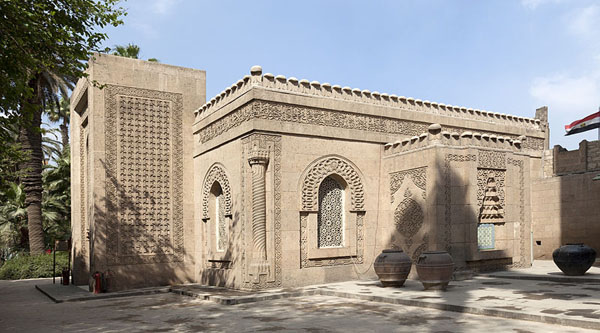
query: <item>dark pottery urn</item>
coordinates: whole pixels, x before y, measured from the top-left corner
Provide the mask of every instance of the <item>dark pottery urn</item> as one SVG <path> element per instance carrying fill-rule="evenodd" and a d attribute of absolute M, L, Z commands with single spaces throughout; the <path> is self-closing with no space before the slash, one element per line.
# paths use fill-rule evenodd
<path fill-rule="evenodd" d="M 384 287 L 400 287 L 404 284 L 406 279 L 410 272 L 412 263 L 410 257 L 400 249 L 385 249 L 376 259 L 374 263 L 374 269 Z"/>
<path fill-rule="evenodd" d="M 446 290 L 447 286 L 453 275 L 454 264 L 451 255 L 445 251 L 424 251 L 419 257 L 416 264 L 417 272 L 420 280 L 423 285 L 425 290 L 430 289 L 437 289 Z"/>
<path fill-rule="evenodd" d="M 572 276 L 584 275 L 588 269 L 592 266 L 596 258 L 596 251 L 592 248 L 581 243 L 577 243 L 571 244 L 569 243 L 553 251 L 553 261 L 565 275 Z"/>

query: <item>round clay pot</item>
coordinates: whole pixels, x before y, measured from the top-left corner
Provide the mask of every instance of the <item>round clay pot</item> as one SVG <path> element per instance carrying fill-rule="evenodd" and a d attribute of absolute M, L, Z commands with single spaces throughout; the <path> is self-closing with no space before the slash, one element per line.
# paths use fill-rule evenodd
<path fill-rule="evenodd" d="M 411 258 L 400 249 L 385 249 L 376 259 L 374 263 L 374 269 L 384 287 L 401 287 L 405 282 L 411 268 Z"/>
<path fill-rule="evenodd" d="M 565 275 L 573 276 L 584 275 L 588 269 L 592 266 L 596 258 L 596 251 L 592 248 L 581 243 L 575 244 L 567 244 L 553 251 L 553 261 Z"/>
<path fill-rule="evenodd" d="M 419 257 L 416 264 L 417 271 L 419 278 L 425 289 L 437 289 L 446 290 L 448 284 L 452 277 L 454 265 L 451 255 L 445 251 L 424 251 Z"/>

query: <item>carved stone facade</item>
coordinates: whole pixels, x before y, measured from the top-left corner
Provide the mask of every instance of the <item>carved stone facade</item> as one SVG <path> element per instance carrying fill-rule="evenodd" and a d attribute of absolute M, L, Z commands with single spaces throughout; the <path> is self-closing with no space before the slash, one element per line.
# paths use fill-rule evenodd
<path fill-rule="evenodd" d="M 91 78 L 105 84 L 102 90 L 82 81 L 74 92 L 73 141 L 73 202 L 75 258 L 85 257 L 90 264 L 87 272 L 78 272 L 79 280 L 87 280 L 90 269 L 115 272 L 116 289 L 173 283 L 195 282 L 249 290 L 292 287 L 353 279 L 374 278 L 373 260 L 386 247 L 402 248 L 415 262 L 424 250 L 448 250 L 460 270 L 491 267 L 499 262 L 521 267 L 529 265 L 529 187 L 545 143 L 547 124 L 533 119 L 379 93 L 264 74 L 258 67 L 203 106 L 204 72 L 187 72 L 168 66 L 103 55 Z M 116 68 L 111 75 L 101 76 L 105 68 Z"/>

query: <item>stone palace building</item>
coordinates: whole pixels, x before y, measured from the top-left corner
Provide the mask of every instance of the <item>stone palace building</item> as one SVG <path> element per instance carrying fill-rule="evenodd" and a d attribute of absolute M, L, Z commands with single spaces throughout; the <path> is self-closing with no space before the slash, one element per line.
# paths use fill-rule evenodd
<path fill-rule="evenodd" d="M 600 182 L 590 182 L 594 170 L 600 170 L 600 143 L 585 141 L 581 151 L 548 150 L 548 108 L 537 109 L 534 118 L 521 117 L 264 73 L 259 66 L 206 103 L 204 71 L 100 54 L 90 60 L 89 77 L 80 80 L 71 97 L 71 111 L 73 277 L 76 284 L 87 284 L 93 272 L 103 272 L 111 276 L 111 290 L 191 282 L 245 289 L 281 288 L 355 279 L 374 278 L 373 261 L 383 248 L 401 248 L 415 260 L 423 250 L 449 250 L 456 264 L 456 279 L 481 271 L 530 266 L 533 258 L 547 257 L 554 248 L 567 241 L 599 242 L 600 233 L 589 231 L 589 217 L 600 216 Z M 578 201 L 579 219 L 569 219 L 561 204 Z M 572 193 L 565 198 L 565 183 Z"/>

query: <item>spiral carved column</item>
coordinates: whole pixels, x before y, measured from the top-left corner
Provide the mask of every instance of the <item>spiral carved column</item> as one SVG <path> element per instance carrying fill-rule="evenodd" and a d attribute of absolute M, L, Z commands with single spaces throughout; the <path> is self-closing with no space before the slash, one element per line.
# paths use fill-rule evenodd
<path fill-rule="evenodd" d="M 268 150 L 260 149 L 255 147 L 250 152 L 248 161 L 251 167 L 252 173 L 252 229 L 253 251 L 251 269 L 251 273 L 254 277 L 255 282 L 259 282 L 259 275 L 267 275 L 269 271 L 269 266 L 267 260 L 266 216 L 266 188 L 265 175 L 268 162 Z"/>

